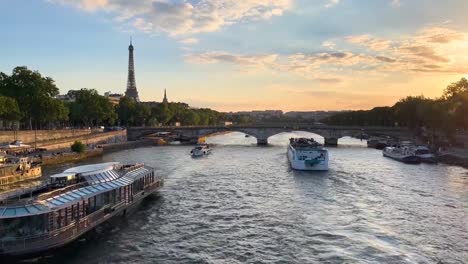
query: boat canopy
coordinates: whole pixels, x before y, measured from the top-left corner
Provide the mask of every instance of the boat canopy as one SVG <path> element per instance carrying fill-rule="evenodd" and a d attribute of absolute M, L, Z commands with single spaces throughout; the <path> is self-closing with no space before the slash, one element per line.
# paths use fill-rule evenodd
<path fill-rule="evenodd" d="M 141 167 L 133 171 L 129 172 L 124 176 L 113 181 L 109 181 L 88 186 L 73 190 L 50 198 L 45 200 L 44 203 L 47 207 L 54 208 L 64 206 L 75 203 L 79 202 L 80 200 L 89 198 L 101 193 L 129 185 L 136 179 L 148 174 L 150 172 L 146 167 Z"/>
<path fill-rule="evenodd" d="M 36 215 L 44 213 L 50 210 L 49 209 L 49 208 L 41 204 L 31 204 L 29 205 L 18 206 L 12 207 L 0 207 L 0 218 L 14 218 L 18 217 Z"/>
<path fill-rule="evenodd" d="M 137 179 L 141 178 L 149 174 L 151 170 L 143 166 L 126 173 L 122 176 L 116 179 L 107 181 L 68 191 L 45 200 L 39 200 L 33 201 L 29 204 L 20 206 L 16 205 L 12 205 L 0 206 L 0 219 L 22 217 L 46 213 L 56 209 L 64 208 L 72 204 L 75 204 L 83 200 L 111 190 L 130 185 Z M 57 176 L 64 175 L 72 175 L 68 170 L 63 173 L 57 175 Z M 113 175 L 120 175 L 115 171 L 111 171 Z"/>

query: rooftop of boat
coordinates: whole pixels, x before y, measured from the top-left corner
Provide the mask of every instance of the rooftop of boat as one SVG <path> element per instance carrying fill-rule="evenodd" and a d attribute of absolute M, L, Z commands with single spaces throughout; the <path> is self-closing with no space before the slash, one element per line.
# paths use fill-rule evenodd
<path fill-rule="evenodd" d="M 290 145 L 295 149 L 305 150 L 314 149 L 321 149 L 322 147 L 323 146 L 312 138 L 291 138 L 290 141 Z"/>
<path fill-rule="evenodd" d="M 128 165 L 123 165 L 117 162 L 96 164 L 80 166 L 68 169 L 61 173 L 50 176 L 53 177 L 62 177 L 77 174 L 84 178 L 83 182 L 68 186 L 38 195 L 32 198 L 8 200 L 5 205 L 0 205 L 0 219 L 5 218 L 12 218 L 40 214 L 59 208 L 65 207 L 101 193 L 127 185 L 143 175 L 147 175 L 152 169 L 142 164 Z"/>

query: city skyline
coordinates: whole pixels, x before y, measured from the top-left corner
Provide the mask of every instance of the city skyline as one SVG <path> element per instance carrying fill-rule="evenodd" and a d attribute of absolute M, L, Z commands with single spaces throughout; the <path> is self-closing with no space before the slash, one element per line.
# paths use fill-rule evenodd
<path fill-rule="evenodd" d="M 72 89 L 95 88 L 102 94 L 106 91 L 124 93 L 127 81 L 128 51 L 129 36 L 133 36 L 135 66 L 138 79 L 138 90 L 142 101 L 159 101 L 166 87 L 170 92 L 172 101 L 182 101 L 196 107 L 208 107 L 221 111 L 280 109 L 284 111 L 341 110 L 367 109 L 377 106 L 392 105 L 400 98 L 410 95 L 439 96 L 448 84 L 468 75 L 468 59 L 465 55 L 468 50 L 468 18 L 462 13 L 467 4 L 463 0 L 444 3 L 435 0 L 425 1 L 392 0 L 370 1 L 344 0 L 315 1 L 295 0 L 273 0 L 245 1 L 219 0 L 179 1 L 50 0 L 30 2 L 10 1 L 2 3 L 3 11 L 0 22 L 8 27 L 4 34 L 7 41 L 0 42 L 1 71 L 8 73 L 16 66 L 23 65 L 53 78 L 63 94 Z"/>

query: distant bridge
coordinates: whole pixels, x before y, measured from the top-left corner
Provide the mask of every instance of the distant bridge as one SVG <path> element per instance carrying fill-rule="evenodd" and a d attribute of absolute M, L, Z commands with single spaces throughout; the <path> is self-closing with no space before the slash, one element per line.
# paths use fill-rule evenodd
<path fill-rule="evenodd" d="M 332 146 L 337 146 L 339 138 L 347 136 L 355 136 L 360 134 L 364 134 L 380 136 L 390 136 L 396 138 L 401 138 L 408 139 L 414 136 L 407 128 L 393 127 L 369 127 L 347 126 L 331 126 L 319 124 L 275 124 L 271 125 L 243 125 L 221 126 L 172 126 L 150 127 L 131 127 L 127 129 L 127 136 L 128 140 L 137 140 L 143 137 L 163 132 L 169 132 L 178 136 L 182 139 L 195 142 L 202 138 L 217 134 L 229 132 L 241 132 L 256 138 L 258 145 L 268 145 L 268 138 L 279 133 L 297 131 L 302 131 L 314 133 L 324 137 L 325 141 L 325 145 Z"/>

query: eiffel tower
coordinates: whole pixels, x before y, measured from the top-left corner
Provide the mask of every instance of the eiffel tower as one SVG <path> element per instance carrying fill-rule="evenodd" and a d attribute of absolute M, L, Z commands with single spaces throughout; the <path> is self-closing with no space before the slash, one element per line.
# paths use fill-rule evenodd
<path fill-rule="evenodd" d="M 132 44 L 132 40 L 130 38 L 129 53 L 129 58 L 128 73 L 127 90 L 126 88 L 125 96 L 133 99 L 137 102 L 139 102 L 139 97 L 136 85 L 135 75 L 134 62 L 134 56 L 133 54 L 134 48 Z"/>

